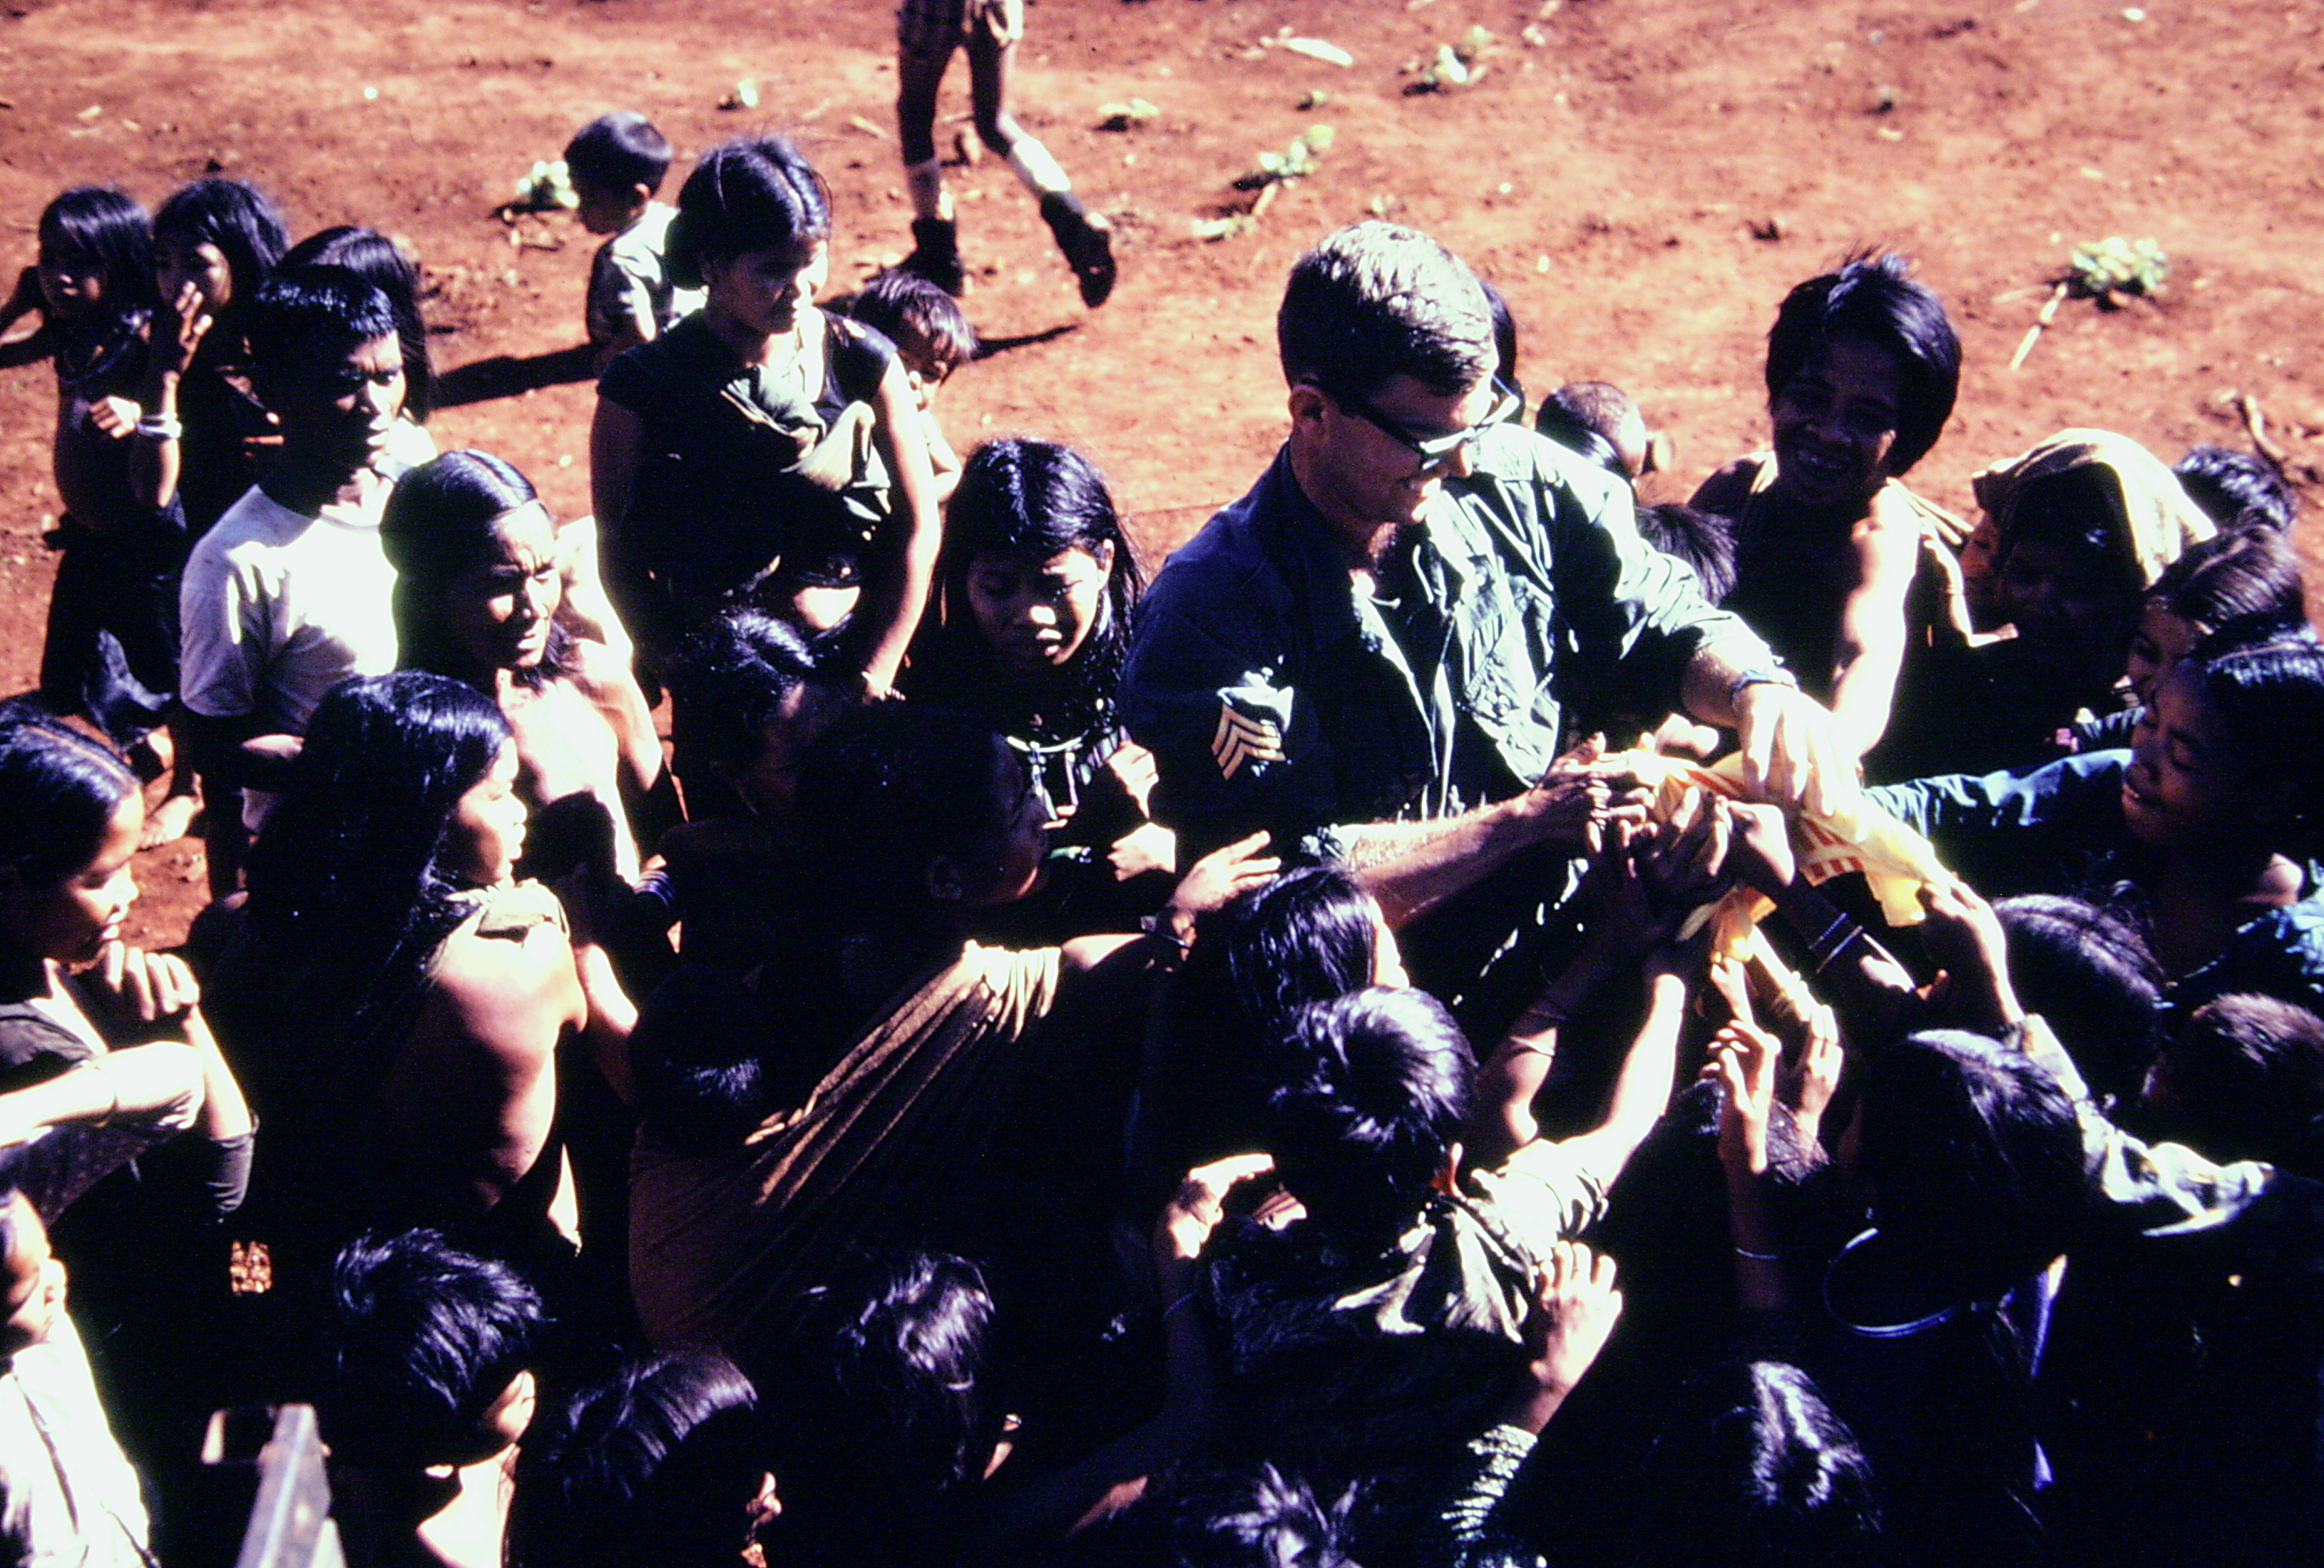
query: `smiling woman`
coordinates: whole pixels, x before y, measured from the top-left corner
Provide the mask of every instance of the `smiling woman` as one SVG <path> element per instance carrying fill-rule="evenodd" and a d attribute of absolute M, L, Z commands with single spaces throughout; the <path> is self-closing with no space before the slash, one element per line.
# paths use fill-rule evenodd
<path fill-rule="evenodd" d="M 1830 703 L 1847 740 L 1860 755 L 1884 733 L 1910 635 L 1905 600 L 1920 559 L 1926 508 L 1898 482 L 1932 447 L 1953 407 L 1959 377 L 1960 345 L 1941 302 L 1894 254 L 1858 257 L 1791 291 L 1770 334 L 1766 370 L 1773 450 L 1738 459 L 1703 483 L 1692 504 L 1732 520 L 1737 538 L 1737 586 L 1725 602 L 1764 637 L 1810 693 Z"/>

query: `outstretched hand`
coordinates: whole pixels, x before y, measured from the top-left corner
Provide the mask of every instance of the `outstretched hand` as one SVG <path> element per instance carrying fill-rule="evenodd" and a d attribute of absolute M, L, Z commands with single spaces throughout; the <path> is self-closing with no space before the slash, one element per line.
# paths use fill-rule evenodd
<path fill-rule="evenodd" d="M 1960 1022 L 1969 1027 L 1997 1033 L 2014 1026 L 2024 1016 L 2008 975 L 2006 935 L 1993 907 L 1958 876 L 1948 876 L 1923 886 L 1921 899 L 1926 917 L 1923 926 L 1925 946 L 1944 972 L 1938 993 Z"/>
<path fill-rule="evenodd" d="M 1261 831 L 1214 851 L 1193 863 L 1178 884 L 1166 910 L 1173 927 L 1184 934 L 1200 915 L 1218 909 L 1243 891 L 1263 885 L 1277 874 L 1282 864 L 1278 857 L 1262 853 L 1270 835 Z"/>
<path fill-rule="evenodd" d="M 1235 1186 L 1270 1175 L 1275 1167 L 1271 1157 L 1262 1152 L 1226 1158 L 1189 1170 L 1157 1221 L 1153 1241 L 1157 1262 L 1167 1265 L 1195 1261 L 1223 1215 L 1224 1201 Z"/>
<path fill-rule="evenodd" d="M 1580 1242 L 1562 1241 L 1554 1244 L 1534 1275 L 1534 1305 L 1525 1327 L 1529 1386 L 1512 1415 L 1514 1423 L 1538 1434 L 1602 1351 L 1621 1314 L 1624 1298 L 1615 1284 L 1616 1268 L 1613 1259 Z"/>
<path fill-rule="evenodd" d="M 1642 780 L 1626 765 L 1605 760 L 1602 741 L 1593 735 L 1555 760 L 1539 780 L 1517 801 L 1519 811 L 1530 823 L 1538 842 L 1595 853 L 1621 828 L 1639 826 L 1647 821 L 1649 792 Z"/>
<path fill-rule="evenodd" d="M 1713 1039 L 1711 1058 L 1702 1075 L 1717 1080 L 1725 1091 L 1719 1133 L 1719 1154 L 1731 1183 L 1763 1176 L 1768 1168 L 1768 1127 L 1773 1112 L 1779 1044 L 1773 1035 L 1750 1025 L 1730 1020 Z"/>
<path fill-rule="evenodd" d="M 153 346 L 164 372 L 181 375 L 189 369 L 216 320 L 198 286 L 190 281 L 182 283 L 165 310 L 157 318 Z"/>
<path fill-rule="evenodd" d="M 1762 798 L 1784 807 L 1803 807 L 1818 815 L 1829 815 L 1852 800 L 1859 789 L 1854 758 L 1841 742 L 1830 711 L 1793 687 L 1765 680 L 1746 687 L 1735 699 L 1735 714 L 1747 787 Z"/>

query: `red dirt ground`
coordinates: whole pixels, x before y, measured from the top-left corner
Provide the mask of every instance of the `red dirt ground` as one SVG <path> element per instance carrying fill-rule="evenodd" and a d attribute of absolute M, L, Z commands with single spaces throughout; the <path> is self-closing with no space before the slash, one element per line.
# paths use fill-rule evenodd
<path fill-rule="evenodd" d="M 957 376 L 940 411 L 956 446 L 1012 430 L 1076 442 L 1104 465 L 1154 560 L 1257 475 L 1284 425 L 1270 317 L 1290 260 L 1329 226 L 1377 211 L 1434 231 L 1504 289 L 1526 335 L 1522 375 L 1536 392 L 1578 377 L 1622 383 L 1678 444 L 1670 497 L 1764 437 L 1760 339 L 1784 289 L 1861 244 L 1903 248 L 1951 307 L 1968 351 L 1960 410 L 1914 484 L 1961 509 L 1975 469 L 2069 423 L 2115 427 L 2171 458 L 2196 439 L 2248 446 L 2233 394 L 2255 396 L 2315 503 L 2324 503 L 2324 8 L 2274 0 L 1038 0 L 1019 59 L 1016 109 L 1118 226 L 1122 281 L 1111 304 L 1084 312 L 1031 204 L 995 159 L 954 171 L 980 330 L 1012 346 Z M 604 109 L 644 110 L 688 157 L 723 137 L 768 127 L 794 134 L 835 188 L 839 288 L 903 250 L 907 233 L 892 123 L 893 20 L 875 0 L 0 0 L 0 267 L 30 263 L 38 209 L 67 183 L 115 181 L 151 205 L 212 166 L 265 187 L 301 233 L 351 220 L 401 235 L 427 265 L 438 364 L 541 355 L 576 341 L 592 243 L 567 216 L 496 220 L 514 179 Z M 0 690 L 31 682 L 50 573 L 51 377 L 40 366 L 0 379 Z M 589 387 L 572 383 L 439 412 L 437 439 L 505 454 L 566 513 L 586 510 Z M 2073 244 L 2112 235 L 2153 237 L 2174 262 L 2161 300 L 2107 314 L 2070 300 L 2021 373 L 2005 367 Z M 1280 192 L 1248 235 L 1205 244 L 1192 223 L 1249 202 L 1231 181 L 1316 120 L 1338 134 L 1317 174 Z M 133 941 L 172 938 L 199 895 L 200 860 L 189 841 L 146 855 Z M 1476 25 L 1496 35 L 1479 80 L 1449 94 L 1407 95 L 1405 68 Z M 1160 112 L 1130 133 L 1099 131 L 1100 106 L 1139 96 Z M 1260 42 L 1289 32 L 1347 50 L 1346 69 Z M 743 78 L 759 84 L 757 110 L 715 107 Z M 2324 527 L 2301 534 L 2310 562 L 2324 559 Z M 964 67 L 946 106 L 965 119 Z"/>

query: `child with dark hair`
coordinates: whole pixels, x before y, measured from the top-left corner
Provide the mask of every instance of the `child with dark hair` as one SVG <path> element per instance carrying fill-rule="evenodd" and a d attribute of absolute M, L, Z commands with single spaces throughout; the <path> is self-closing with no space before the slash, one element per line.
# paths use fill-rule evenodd
<path fill-rule="evenodd" d="M 678 287 L 672 280 L 665 254 L 674 209 L 656 199 L 673 158 L 669 142 L 644 115 L 633 111 L 616 111 L 595 118 L 574 135 L 563 154 L 578 205 L 576 217 L 588 233 L 608 236 L 594 257 L 586 301 L 586 327 L 598 374 L 623 350 L 652 340 L 703 302 L 700 290 Z"/>
<path fill-rule="evenodd" d="M 2157 576 L 2144 604 L 2126 652 L 2125 678 L 2140 708 L 2152 704 L 2156 686 L 2196 645 L 2218 633 L 2253 643 L 2298 632 L 2309 625 L 2301 559 L 2282 536 L 2268 530 L 2239 530 L 2193 544 Z M 2125 721 L 2118 731 L 2126 738 L 2129 725 Z"/>
<path fill-rule="evenodd" d="M 2205 442 L 2191 446 L 2172 468 L 2190 499 L 2222 530 L 2260 525 L 2287 537 L 2300 516 L 2298 496 L 2279 468 L 2266 458 Z"/>
<path fill-rule="evenodd" d="M 1302 1008 L 1370 986 L 1406 984 L 1395 941 L 1377 902 L 1342 866 L 1299 867 L 1238 896 L 1198 922 L 1195 944 L 1149 1027 L 1131 1139 L 1131 1212 L 1144 1213 L 1161 1201 L 1185 1169 L 1262 1143 L 1264 1102 L 1292 1019 Z"/>
<path fill-rule="evenodd" d="M 72 1267 L 81 1320 L 101 1349 L 105 1391 L 118 1416 L 115 1427 L 166 1500 L 180 1505 L 200 1491 L 200 1432 L 228 1389 L 233 1353 L 219 1328 L 226 1304 L 221 1222 L 241 1205 L 252 1166 L 252 1125 L 247 1105 L 199 1008 L 200 988 L 182 959 L 124 945 L 120 925 L 137 892 L 129 865 L 143 816 L 143 789 L 121 756 L 90 734 L 20 703 L 0 706 L 0 1146 L 16 1146 L 14 1183 L 55 1231 L 56 1250 Z"/>
<path fill-rule="evenodd" d="M 585 851 L 609 830 L 613 872 L 634 881 L 640 861 L 626 801 L 651 789 L 661 772 L 661 747 L 648 705 L 627 665 L 594 640 L 574 638 L 559 619 L 562 590 L 555 523 L 526 477 L 491 454 L 461 450 L 437 458 L 405 475 L 389 499 L 380 524 L 382 547 L 396 575 L 393 600 L 401 666 L 458 678 L 493 697 L 512 727 L 519 760 L 519 790 L 533 812 L 533 849 L 527 873 L 552 879 L 589 858 Z"/>
<path fill-rule="evenodd" d="M 2324 1020 L 2304 1007 L 2263 995 L 2228 994 L 2213 999 L 2166 1029 L 2139 1095 L 2140 1107 L 2165 1135 L 2223 1163 L 2256 1159 L 2312 1178 L 2324 1179 Z"/>
<path fill-rule="evenodd" d="M 2142 924 L 2122 909 L 2065 895 L 2033 894 L 1997 900 L 1994 910 L 2008 939 L 2012 984 L 2029 1010 L 2042 1014 L 2074 1061 L 2102 1108 L 2111 1110 L 2133 1101 L 2145 1078 L 2157 1044 L 2167 979 L 2149 948 Z"/>
<path fill-rule="evenodd" d="M 914 249 L 902 264 L 958 298 L 967 286 L 953 211 L 934 140 L 937 96 L 953 52 L 964 44 L 969 56 L 974 126 L 980 141 L 1005 161 L 1038 202 L 1041 215 L 1075 275 L 1084 305 L 1096 309 L 1108 300 L 1117 279 L 1108 222 L 1087 209 L 1053 154 L 1016 120 L 1008 107 L 1011 66 L 1025 22 L 1023 0 L 908 0 L 898 11 L 899 74 L 898 125 L 913 213 Z"/>
<path fill-rule="evenodd" d="M 379 544 L 379 521 L 392 484 L 383 469 L 404 387 L 401 344 L 392 304 L 378 289 L 346 270 L 318 266 L 280 274 L 263 289 L 249 312 L 249 351 L 257 389 L 283 431 L 281 457 L 195 547 L 181 585 L 183 703 L 189 748 L 204 779 L 222 790 L 244 790 L 244 823 L 254 831 L 283 776 L 305 723 L 324 693 L 346 676 L 392 671 L 397 656 L 391 602 L 393 573 Z"/>
<path fill-rule="evenodd" d="M 1212 1247 L 1202 1288 L 1222 1339 L 1227 1417 L 1222 1453 L 1271 1458 L 1314 1479 L 1407 1477 L 1432 1470 L 1447 1449 L 1493 1425 L 1503 1395 L 1524 1370 L 1542 1269 L 1604 1212 L 1606 1192 L 1668 1101 L 1687 989 L 1672 937 L 1679 913 L 1711 893 L 1720 867 L 1704 861 L 1715 817 L 1708 810 L 1684 831 L 1609 848 L 1596 883 L 1598 938 L 1585 955 L 1548 987 L 1479 1071 L 1465 1038 L 1443 1007 L 1422 991 L 1370 987 L 1300 1009 L 1262 1063 L 1269 1077 L 1262 1138 L 1283 1187 L 1305 1212 L 1282 1229 L 1231 1220 Z M 1646 973 L 1644 1014 L 1617 1069 L 1602 1121 L 1569 1139 L 1542 1137 L 1532 1106 L 1566 1022 L 1608 975 Z M 1373 1527 L 1386 1529 L 1411 1502 L 1407 1487 L 1386 1486 Z"/>
<path fill-rule="evenodd" d="M 60 713 L 97 713 L 105 706 L 108 641 L 145 693 L 148 728 L 178 684 L 176 587 L 185 552 L 184 516 L 167 498 L 153 505 L 136 481 L 137 452 L 172 423 L 143 407 L 153 309 L 151 223 L 143 208 L 118 190 L 86 185 L 63 192 L 44 208 L 39 223 L 39 261 L 21 273 L 13 295 L 0 309 L 0 367 L 51 357 L 59 385 L 53 471 L 61 516 L 47 543 L 60 552 L 41 657 L 39 688 L 44 701 Z M 41 325 L 25 335 L 8 330 L 37 312 Z"/>
<path fill-rule="evenodd" d="M 1790 291 L 1769 334 L 1766 374 L 1774 433 L 1771 451 L 1738 459 L 1703 482 L 1692 503 L 1737 521 L 1737 585 L 1726 604 L 1764 637 L 1807 691 L 1830 704 L 1845 741 L 1860 756 L 1885 733 L 1911 632 L 1906 604 L 1933 512 L 1899 482 L 1936 443 L 1956 400 L 1960 345 L 1939 299 L 1912 277 L 1904 257 L 1886 254 L 1860 255 Z"/>
<path fill-rule="evenodd" d="M 687 632 L 729 605 L 749 602 L 819 633 L 845 623 L 846 657 L 868 692 L 890 688 L 920 617 L 940 541 L 940 526 L 913 391 L 885 337 L 817 309 L 813 296 L 828 274 L 832 215 L 823 180 L 788 142 L 770 138 L 728 143 L 705 154 L 681 189 L 667 249 L 673 279 L 707 291 L 703 309 L 613 361 L 603 378 L 591 439 L 592 485 L 609 590 L 651 674 L 659 678 Z"/>
<path fill-rule="evenodd" d="M 853 706 L 845 690 L 827 678 L 817 653 L 792 625 L 758 611 L 736 608 L 718 616 L 688 640 L 669 676 L 674 714 L 672 766 L 687 818 L 661 835 L 656 856 L 625 909 L 614 955 L 632 994 L 646 996 L 678 961 L 740 973 L 762 961 L 798 918 L 812 918 L 802 900 L 800 853 L 790 810 L 803 757 L 810 745 Z M 683 952 L 671 946 L 675 928 Z"/>
<path fill-rule="evenodd" d="M 781 1373 L 767 1379 L 783 1512 L 768 1531 L 770 1562 L 927 1562 L 947 1554 L 964 1534 L 963 1503 L 990 1467 L 1004 1416 L 988 1379 L 994 1302 L 977 1264 L 948 1252 L 890 1249 L 864 1255 L 804 1294 L 779 1352 Z"/>
<path fill-rule="evenodd" d="M 246 334 L 258 295 L 289 245 L 282 217 L 263 192 L 241 181 L 209 177 L 181 189 L 162 204 L 154 219 L 156 280 L 161 305 L 144 405 L 155 426 L 149 480 L 157 504 L 181 502 L 189 534 L 199 539 L 258 479 L 272 456 L 279 433 L 252 380 Z"/>
<path fill-rule="evenodd" d="M 2113 879 L 2144 905 L 2154 954 L 2171 980 L 2173 1002 L 2189 1007 L 2227 992 L 2260 991 L 2312 1008 L 2324 1002 L 2324 909 L 2310 871 L 2324 815 L 2324 751 L 2285 739 L 2324 733 L 2324 648 L 2307 633 L 2248 646 L 2225 637 L 2200 646 L 2163 680 L 2135 729 L 2132 749 L 2075 755 L 2024 774 L 1943 775 L 1873 789 L 1874 801 L 1929 838 L 1947 862 L 2001 892 L 2066 891 Z"/>
<path fill-rule="evenodd" d="M 1985 468 L 1973 482 L 1983 515 L 1971 545 L 1988 563 L 1965 584 L 1969 614 L 1978 628 L 2010 628 L 2007 636 L 1935 650 L 1908 700 L 1900 703 L 1895 732 L 1868 764 L 1879 779 L 2028 766 L 2053 757 L 2084 711 L 2103 717 L 2123 706 L 2116 690 L 2144 603 L 2165 569 L 2216 530 L 2159 459 L 2130 438 L 2102 430 L 2072 429 L 2046 438 L 2018 457 Z"/>
<path fill-rule="evenodd" d="M 1175 864 L 1176 841 L 1146 815 L 1152 758 L 1129 739 L 1115 713 L 1115 696 L 1144 577 L 1110 491 L 1093 464 L 1074 447 L 1010 437 L 987 443 L 972 455 L 948 511 L 930 621 L 916 646 L 908 694 L 979 715 L 1026 757 L 1059 819 L 1043 899 L 1017 912 L 1052 936 L 1126 925 L 1148 912 L 1162 892 L 1148 872 L 1167 873 Z"/>
<path fill-rule="evenodd" d="M 896 347 L 922 414 L 936 495 L 939 503 L 949 500 L 959 481 L 962 462 L 936 423 L 933 410 L 939 390 L 955 370 L 976 358 L 981 347 L 971 322 L 954 298 L 923 276 L 899 267 L 879 272 L 855 297 L 848 308 L 848 317 L 885 335 Z"/>
<path fill-rule="evenodd" d="M 509 1524 L 510 1568 L 631 1568 L 650 1562 L 659 1568 L 733 1568 L 773 1508 L 765 1425 L 752 1381 L 721 1356 L 694 1351 L 638 1360 L 576 1391 L 554 1410 L 537 1416 L 521 1440 Z"/>
<path fill-rule="evenodd" d="M 323 1362 L 315 1403 L 330 1458 L 333 1515 L 353 1563 L 430 1562 L 457 1568 L 497 1568 L 502 1563 L 516 1446 L 533 1417 L 537 1393 L 535 1364 L 549 1321 L 539 1295 L 512 1268 L 460 1250 L 437 1231 L 416 1230 L 358 1239 L 340 1251 L 331 1269 L 326 1314 L 320 1327 Z"/>
<path fill-rule="evenodd" d="M 1673 503 L 1639 507 L 1637 516 L 1640 533 L 1657 549 L 1678 559 L 1694 574 L 1705 598 L 1717 603 L 1731 592 L 1736 581 L 1736 545 L 1730 523 L 1717 513 Z"/>
<path fill-rule="evenodd" d="M 1877 1485 L 1868 1456 L 1805 1372 L 1785 1362 L 1733 1362 L 1698 1382 L 1650 1453 L 1637 1522 L 1637 1568 L 1871 1568 L 1886 1561 Z"/>
<path fill-rule="evenodd" d="M 1606 382 L 1580 382 L 1563 384 L 1545 398 L 1535 418 L 1536 432 L 1575 451 L 1626 482 L 1634 484 L 1657 469 L 1656 447 L 1663 439 L 1650 432 L 1635 401 L 1619 387 Z M 1706 588 L 1705 596 L 1715 603 L 1722 596 Z"/>

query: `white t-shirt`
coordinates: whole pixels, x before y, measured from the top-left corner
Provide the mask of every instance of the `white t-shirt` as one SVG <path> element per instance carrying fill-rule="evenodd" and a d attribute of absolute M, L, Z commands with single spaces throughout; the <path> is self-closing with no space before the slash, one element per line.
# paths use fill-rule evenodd
<path fill-rule="evenodd" d="M 257 715 L 261 733 L 302 733 L 314 707 L 333 686 L 351 676 L 385 674 L 396 669 L 398 650 L 391 601 L 395 575 L 380 545 L 380 520 L 391 485 L 374 485 L 361 503 L 329 503 L 313 518 L 290 511 L 254 485 L 192 550 L 181 583 L 180 697 L 192 712 L 216 719 Z"/>

